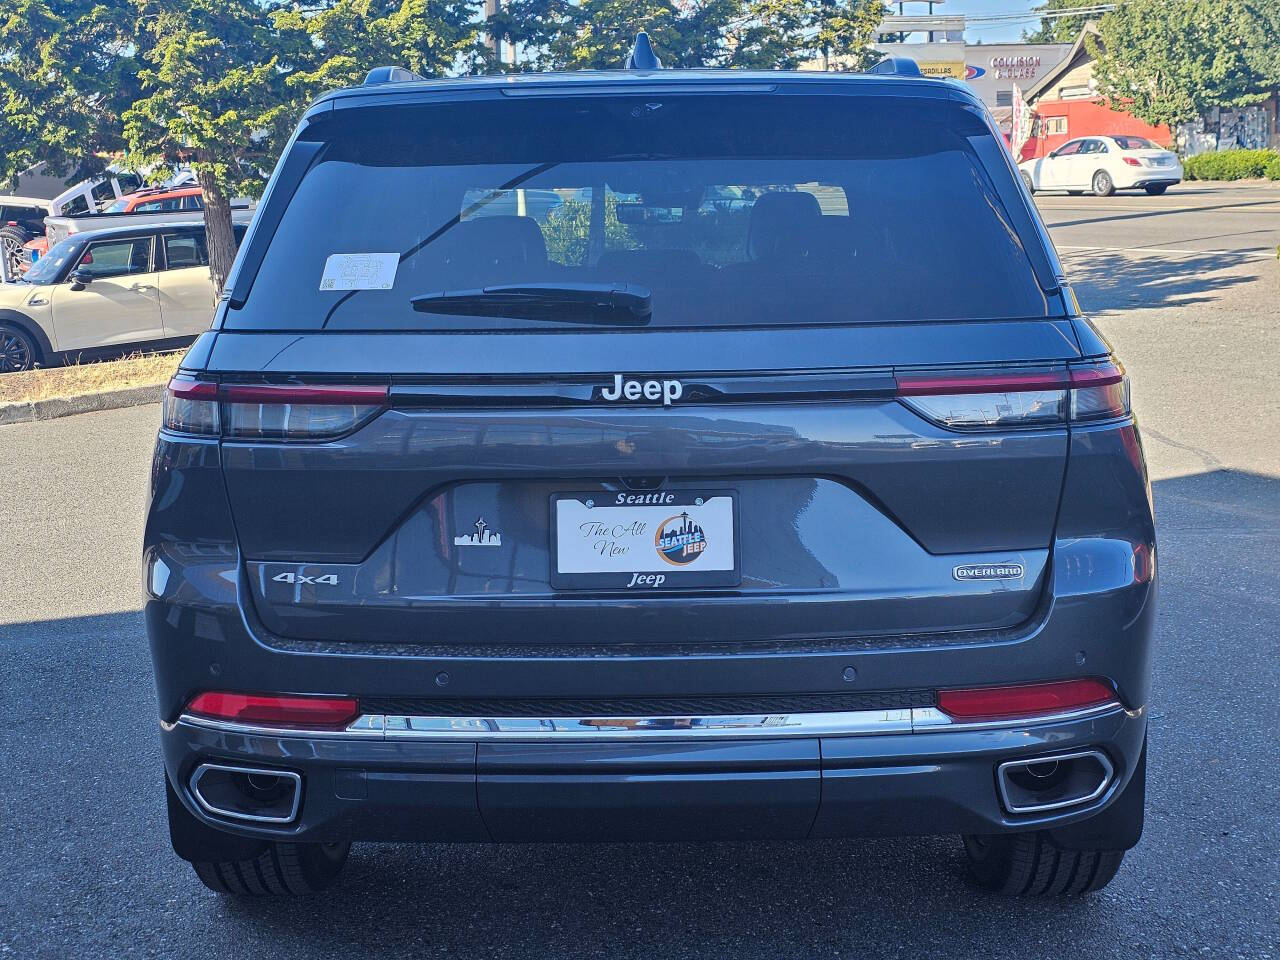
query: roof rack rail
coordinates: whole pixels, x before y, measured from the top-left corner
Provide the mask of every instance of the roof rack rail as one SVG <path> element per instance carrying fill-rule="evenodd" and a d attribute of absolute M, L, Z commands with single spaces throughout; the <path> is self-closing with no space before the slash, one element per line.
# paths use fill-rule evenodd
<path fill-rule="evenodd" d="M 911 58 L 899 56 L 886 56 L 869 69 L 867 73 L 877 75 L 888 75 L 912 77 L 921 77 L 922 73 L 916 61 Z"/>
<path fill-rule="evenodd" d="M 373 68 L 367 73 L 363 86 L 372 86 L 390 83 L 424 81 L 425 78 L 403 67 L 387 65 Z"/>
<path fill-rule="evenodd" d="M 654 51 L 646 31 L 639 31 L 635 43 L 624 64 L 624 69 L 631 70 L 653 70 L 661 68 L 661 62 Z"/>

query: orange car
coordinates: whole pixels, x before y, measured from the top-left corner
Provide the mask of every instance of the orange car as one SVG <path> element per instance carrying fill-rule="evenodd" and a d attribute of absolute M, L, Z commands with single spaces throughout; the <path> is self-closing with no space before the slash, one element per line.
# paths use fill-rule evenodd
<path fill-rule="evenodd" d="M 109 206 L 103 209 L 101 213 L 138 213 L 180 211 L 199 211 L 203 209 L 202 191 L 197 185 L 178 188 L 155 188 L 145 189 L 120 197 Z"/>
<path fill-rule="evenodd" d="M 147 188 L 119 197 L 100 212 L 106 214 L 124 214 L 137 213 L 203 211 L 202 191 L 197 185 L 178 188 Z M 24 266 L 28 266 L 48 252 L 49 244 L 48 236 L 40 236 L 24 244 Z"/>

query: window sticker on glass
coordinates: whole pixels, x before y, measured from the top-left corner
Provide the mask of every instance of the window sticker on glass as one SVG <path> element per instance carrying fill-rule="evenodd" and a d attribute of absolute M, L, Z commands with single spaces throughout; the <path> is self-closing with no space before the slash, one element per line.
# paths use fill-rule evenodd
<path fill-rule="evenodd" d="M 322 291 L 357 290 L 377 289 L 388 290 L 393 287 L 399 260 L 399 253 L 360 253 L 356 254 L 333 254 L 327 257 L 319 288 Z"/>

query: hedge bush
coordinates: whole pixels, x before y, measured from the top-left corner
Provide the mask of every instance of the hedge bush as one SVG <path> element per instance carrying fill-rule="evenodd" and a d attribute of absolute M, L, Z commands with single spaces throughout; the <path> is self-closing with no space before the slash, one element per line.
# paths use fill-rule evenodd
<path fill-rule="evenodd" d="M 1264 174 L 1269 180 L 1280 181 L 1280 154 L 1278 154 L 1269 161 L 1264 169 Z"/>
<path fill-rule="evenodd" d="M 1274 150 L 1256 150 L 1234 149 L 1200 154 L 1186 158 L 1183 163 L 1185 178 L 1189 180 L 1235 180 L 1268 176 L 1279 179 L 1267 171 L 1280 163 L 1280 153 Z"/>

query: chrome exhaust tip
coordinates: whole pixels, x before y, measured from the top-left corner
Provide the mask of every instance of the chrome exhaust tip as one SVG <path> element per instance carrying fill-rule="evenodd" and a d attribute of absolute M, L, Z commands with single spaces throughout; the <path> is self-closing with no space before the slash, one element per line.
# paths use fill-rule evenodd
<path fill-rule="evenodd" d="M 291 771 L 247 767 L 217 763 L 205 763 L 197 767 L 189 781 L 190 793 L 205 812 L 218 817 L 254 823 L 287 824 L 296 819 L 300 805 L 302 781 L 301 775 Z"/>
<path fill-rule="evenodd" d="M 1015 814 L 1036 813 L 1062 809 L 1088 803 L 1102 796 L 1114 780 L 1114 768 L 1107 756 L 1100 750 L 1087 750 L 1073 753 L 1008 761 L 997 766 L 997 780 L 1001 801 L 1007 812 Z"/>

